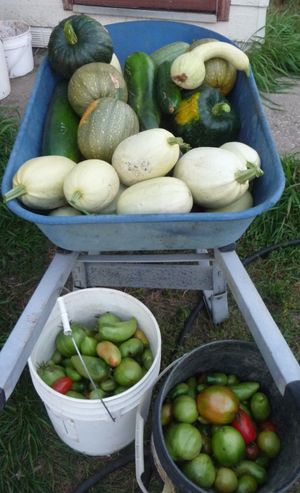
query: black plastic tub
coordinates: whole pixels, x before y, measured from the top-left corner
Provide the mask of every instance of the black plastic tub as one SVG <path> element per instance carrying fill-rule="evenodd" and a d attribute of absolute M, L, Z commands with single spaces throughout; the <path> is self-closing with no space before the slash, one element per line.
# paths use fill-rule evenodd
<path fill-rule="evenodd" d="M 287 491 L 300 475 L 300 462 L 299 458 L 300 446 L 300 411 L 287 396 L 282 397 L 278 390 L 260 353 L 255 344 L 242 341 L 229 340 L 210 343 L 197 348 L 183 357 L 173 369 L 162 385 L 154 405 L 152 424 L 152 441 L 155 451 L 156 458 L 159 462 L 159 466 L 174 486 L 176 493 L 202 493 L 215 491 L 211 489 L 205 490 L 197 486 L 186 477 L 169 455 L 165 443 L 160 418 L 162 404 L 171 388 L 178 383 L 199 372 L 214 371 L 219 371 L 236 374 L 241 380 L 255 380 L 261 383 L 261 390 L 266 392 L 270 398 L 272 406 L 272 420 L 276 425 L 281 441 L 281 450 L 277 458 L 273 459 L 268 470 L 268 481 L 258 489 L 258 493 L 277 493 Z"/>

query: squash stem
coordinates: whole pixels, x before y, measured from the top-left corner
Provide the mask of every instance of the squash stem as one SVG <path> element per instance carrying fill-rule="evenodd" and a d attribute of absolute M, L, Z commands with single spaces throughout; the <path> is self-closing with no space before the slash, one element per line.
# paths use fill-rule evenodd
<path fill-rule="evenodd" d="M 78 41 L 78 39 L 73 27 L 71 21 L 66 21 L 66 23 L 64 25 L 64 34 L 67 41 L 69 45 L 75 45 Z"/>
<path fill-rule="evenodd" d="M 85 210 L 82 208 L 78 206 L 78 202 L 82 197 L 83 194 L 78 190 L 73 193 L 73 194 L 70 201 L 69 202 L 70 205 L 82 213 L 86 215 L 89 215 L 89 213 Z"/>
<path fill-rule="evenodd" d="M 191 149 L 191 148 L 190 144 L 184 142 L 182 138 L 180 137 L 169 137 L 167 140 L 168 144 L 173 145 L 175 144 L 179 145 L 180 149 L 187 149 L 187 150 Z"/>
<path fill-rule="evenodd" d="M 245 183 L 246 181 L 250 181 L 263 175 L 264 174 L 263 170 L 254 164 L 249 162 L 247 162 L 247 170 L 239 171 L 235 173 L 235 178 L 238 183 Z"/>
<path fill-rule="evenodd" d="M 231 110 L 231 108 L 229 104 L 228 103 L 220 102 L 218 103 L 217 103 L 213 106 L 211 111 L 213 115 L 218 116 L 222 114 L 223 113 L 229 113 Z"/>
<path fill-rule="evenodd" d="M 7 203 L 9 201 L 19 197 L 27 193 L 26 189 L 24 185 L 19 185 L 8 191 L 5 195 L 4 193 L 3 199 L 4 203 Z"/>

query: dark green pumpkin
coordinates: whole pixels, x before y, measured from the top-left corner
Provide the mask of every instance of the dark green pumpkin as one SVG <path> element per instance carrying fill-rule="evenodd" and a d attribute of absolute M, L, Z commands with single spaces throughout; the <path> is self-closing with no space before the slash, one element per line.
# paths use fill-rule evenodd
<path fill-rule="evenodd" d="M 65 78 L 70 78 L 77 68 L 91 62 L 101 62 L 110 63 L 113 52 L 113 47 L 111 37 L 107 30 L 96 20 L 86 15 L 73 15 L 61 21 L 53 30 L 50 36 L 48 47 L 48 58 L 53 70 Z"/>
<path fill-rule="evenodd" d="M 226 142 L 236 140 L 240 125 L 238 114 L 226 98 L 222 96 L 219 90 L 203 86 L 202 90 L 198 90 L 182 100 L 172 122 L 173 130 L 176 136 L 181 136 L 186 143 L 190 144 L 193 148 L 203 146 L 219 147 Z"/>

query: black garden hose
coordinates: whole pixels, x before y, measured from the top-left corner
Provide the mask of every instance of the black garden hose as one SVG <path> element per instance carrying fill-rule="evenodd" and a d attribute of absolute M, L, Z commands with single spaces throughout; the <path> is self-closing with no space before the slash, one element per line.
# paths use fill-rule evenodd
<path fill-rule="evenodd" d="M 267 257 L 271 252 L 288 247 L 293 246 L 300 246 L 300 238 L 296 238 L 285 242 L 281 242 L 276 244 L 265 247 L 248 256 L 241 260 L 242 264 L 246 266 L 258 259 Z M 196 319 L 200 313 L 206 306 L 203 295 L 202 295 L 185 322 L 183 326 L 176 339 L 175 346 L 180 347 L 184 343 L 184 339 L 192 328 Z"/>
<path fill-rule="evenodd" d="M 284 242 L 279 243 L 265 247 L 259 250 L 252 255 L 249 256 L 242 260 L 243 265 L 245 266 L 258 259 L 259 258 L 264 258 L 270 253 L 276 250 L 281 249 L 292 246 L 296 246 L 300 245 L 300 238 L 296 239 L 294 239 Z"/>
<path fill-rule="evenodd" d="M 94 486 L 107 476 L 117 470 L 127 465 L 135 460 L 135 455 L 134 451 L 119 457 L 105 465 L 98 471 L 88 478 L 82 482 L 74 489 L 72 493 L 86 493 Z M 145 449 L 145 454 L 147 457 L 147 464 L 148 466 L 145 471 L 143 480 L 146 487 L 150 482 L 151 478 L 153 469 L 153 464 L 151 459 L 150 449 Z M 136 491 L 140 492 L 140 488 Z"/>

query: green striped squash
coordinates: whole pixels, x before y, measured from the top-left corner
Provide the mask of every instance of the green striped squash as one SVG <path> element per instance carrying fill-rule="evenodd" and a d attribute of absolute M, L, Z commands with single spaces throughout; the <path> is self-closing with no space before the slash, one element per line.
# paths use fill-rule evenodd
<path fill-rule="evenodd" d="M 118 144 L 128 137 L 139 132 L 139 124 L 137 115 L 131 107 L 126 103 L 120 100 L 108 97 L 99 99 L 91 103 L 84 113 L 80 121 L 78 131 L 78 144 L 81 152 L 86 159 L 100 159 L 111 163 L 112 155 Z"/>

